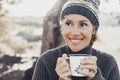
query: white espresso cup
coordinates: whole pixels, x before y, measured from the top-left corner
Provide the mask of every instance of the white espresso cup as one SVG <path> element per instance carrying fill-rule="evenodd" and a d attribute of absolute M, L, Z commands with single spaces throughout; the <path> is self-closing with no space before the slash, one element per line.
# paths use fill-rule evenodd
<path fill-rule="evenodd" d="M 79 70 L 80 72 L 80 67 L 81 63 L 86 56 L 88 56 L 88 54 L 69 54 L 69 62 L 72 75 L 72 76 L 79 77 L 85 77 L 85 75 L 80 74 L 80 73 Z M 86 69 L 82 69 L 82 71 L 88 72 L 90 71 Z"/>

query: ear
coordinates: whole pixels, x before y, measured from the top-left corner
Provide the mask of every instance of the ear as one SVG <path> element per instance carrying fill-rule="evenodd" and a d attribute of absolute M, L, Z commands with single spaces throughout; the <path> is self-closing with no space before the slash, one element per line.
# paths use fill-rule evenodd
<path fill-rule="evenodd" d="M 92 35 L 95 35 L 96 34 L 96 30 L 93 29 Z"/>

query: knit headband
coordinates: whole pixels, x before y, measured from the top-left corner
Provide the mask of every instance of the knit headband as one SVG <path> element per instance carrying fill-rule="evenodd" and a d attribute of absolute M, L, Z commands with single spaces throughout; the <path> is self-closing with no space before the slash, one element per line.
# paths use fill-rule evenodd
<path fill-rule="evenodd" d="M 61 20 L 65 18 L 64 17 L 65 15 L 74 14 L 79 14 L 84 16 L 89 19 L 92 24 L 94 25 L 96 31 L 98 29 L 99 25 L 99 19 L 98 14 L 99 16 L 99 11 L 98 7 L 100 3 L 99 0 L 68 0 L 64 5 L 61 12 L 60 17 Z"/>

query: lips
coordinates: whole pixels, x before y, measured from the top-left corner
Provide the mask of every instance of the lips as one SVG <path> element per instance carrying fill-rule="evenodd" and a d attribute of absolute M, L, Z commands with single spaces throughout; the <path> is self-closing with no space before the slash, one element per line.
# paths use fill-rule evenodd
<path fill-rule="evenodd" d="M 71 42 L 71 43 L 75 45 L 80 43 L 83 39 L 79 38 L 70 38 Z"/>
<path fill-rule="evenodd" d="M 72 43 L 76 44 L 80 42 L 82 40 L 71 40 Z"/>

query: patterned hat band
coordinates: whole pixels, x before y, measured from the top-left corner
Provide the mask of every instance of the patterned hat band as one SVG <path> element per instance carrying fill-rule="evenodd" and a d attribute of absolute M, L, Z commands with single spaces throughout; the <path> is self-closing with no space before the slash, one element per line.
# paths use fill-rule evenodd
<path fill-rule="evenodd" d="M 72 2 L 70 3 L 65 4 L 61 12 L 60 17 L 61 20 L 65 18 L 64 17 L 65 15 L 74 14 L 79 14 L 85 16 L 87 18 L 88 18 L 95 28 L 95 30 L 97 30 L 99 26 L 99 20 L 98 13 L 99 15 L 99 10 L 97 9 L 93 6 L 88 2 L 87 2 L 83 4 L 83 1 L 81 5 L 80 1 L 79 3 L 75 2 Z M 87 4 L 89 3 L 89 5 Z M 93 7 L 90 7 L 91 6 Z"/>

